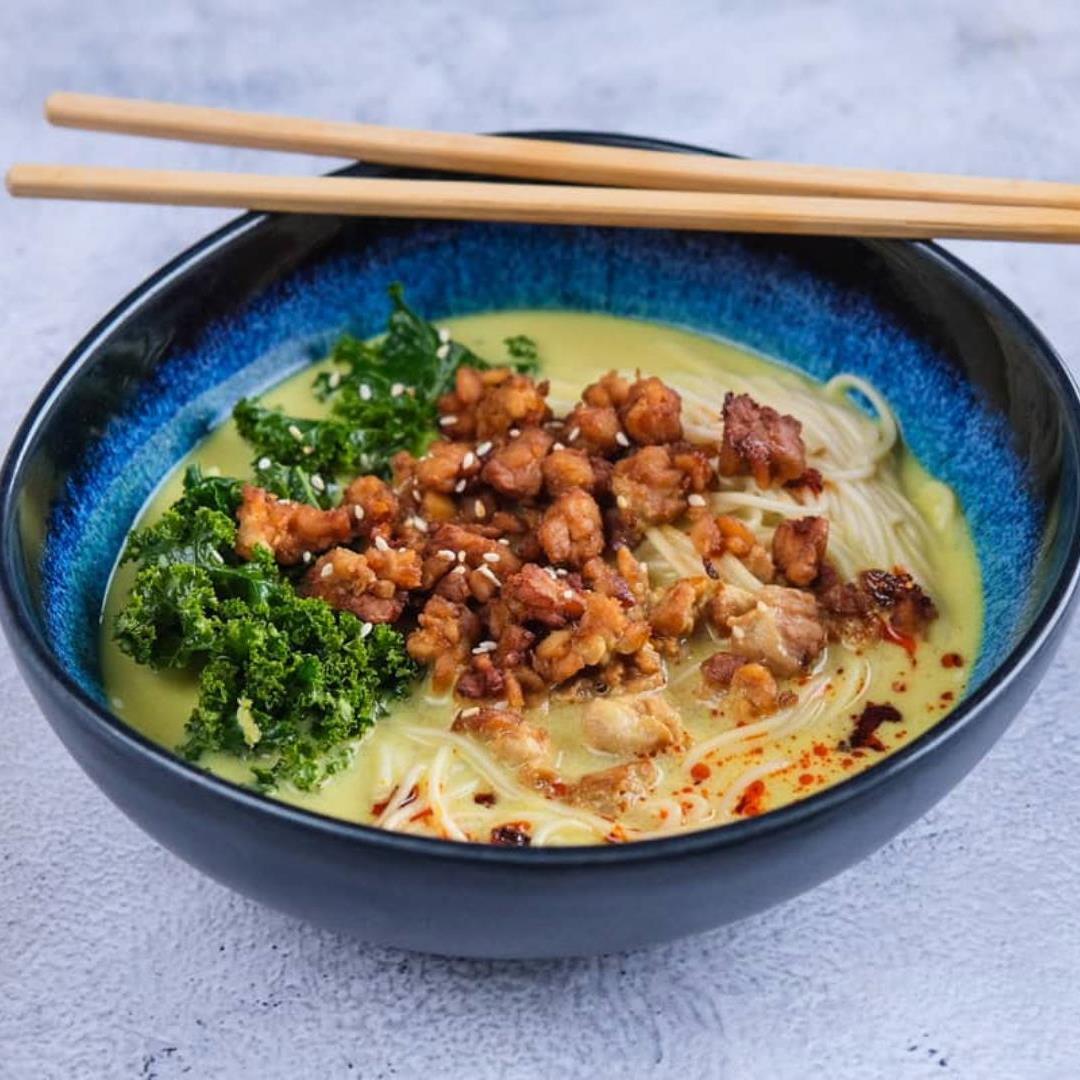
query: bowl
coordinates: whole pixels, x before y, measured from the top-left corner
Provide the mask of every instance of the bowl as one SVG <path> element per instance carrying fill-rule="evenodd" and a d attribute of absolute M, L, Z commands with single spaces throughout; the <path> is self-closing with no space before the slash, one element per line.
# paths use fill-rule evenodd
<path fill-rule="evenodd" d="M 437 953 L 481 957 L 552 957 L 636 948 L 729 923 L 788 899 L 860 860 L 920 816 L 962 778 L 998 739 L 1036 685 L 1061 638 L 1077 585 L 1080 458 L 1080 403 L 1065 366 L 1024 315 L 981 277 L 934 244 L 465 223 L 412 222 L 248 214 L 207 237 L 138 287 L 91 331 L 49 380 L 14 439 L 0 478 L 0 614 L 20 667 L 50 724 L 82 768 L 124 813 L 183 860 L 244 894 L 307 920 L 380 943 Z M 212 776 L 152 743 L 110 713 L 98 676 L 97 627 L 108 576 L 131 520 L 163 475 L 246 392 L 256 391 L 310 361 L 345 326 L 364 335 L 378 330 L 391 280 L 404 280 L 417 307 L 433 318 L 508 307 L 577 308 L 658 320 L 729 338 L 823 377 L 845 368 L 871 377 L 891 399 L 915 453 L 958 492 L 968 516 L 981 560 L 986 600 L 983 646 L 965 700 L 931 730 L 866 772 L 793 805 L 727 826 L 629 845 L 536 850 L 467 845 L 389 833 L 296 809 Z M 672 143 L 599 134 L 546 132 L 532 137 L 710 153 Z M 354 165 L 345 174 L 389 173 Z"/>

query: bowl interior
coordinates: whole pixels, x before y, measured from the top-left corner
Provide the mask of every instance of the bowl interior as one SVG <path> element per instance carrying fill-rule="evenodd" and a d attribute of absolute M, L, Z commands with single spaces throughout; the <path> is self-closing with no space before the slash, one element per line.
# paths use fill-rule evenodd
<path fill-rule="evenodd" d="M 578 309 L 659 321 L 727 338 L 822 378 L 850 370 L 871 379 L 895 407 L 908 441 L 925 466 L 957 491 L 973 531 L 985 581 L 985 626 L 971 689 L 984 683 L 1043 611 L 1073 554 L 1077 515 L 1075 394 L 1046 345 L 1007 301 L 930 245 L 483 224 L 396 223 L 295 217 L 246 219 L 209 239 L 155 277 L 90 335 L 55 380 L 15 447 L 10 501 L 18 513 L 6 556 L 30 621 L 64 671 L 99 703 L 98 619 L 111 569 L 134 516 L 164 475 L 246 393 L 255 392 L 317 357 L 343 328 L 365 336 L 382 328 L 387 283 L 402 280 L 418 309 L 433 318 L 515 307 Z"/>

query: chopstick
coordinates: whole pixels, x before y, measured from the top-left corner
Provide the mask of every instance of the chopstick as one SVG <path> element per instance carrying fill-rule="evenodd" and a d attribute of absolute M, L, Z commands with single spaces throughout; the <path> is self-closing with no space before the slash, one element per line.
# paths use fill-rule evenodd
<path fill-rule="evenodd" d="M 400 129 L 369 124 L 319 120 L 74 93 L 55 93 L 46 100 L 46 115 L 53 125 L 205 143 L 361 159 L 369 162 L 528 179 L 622 187 L 887 199 L 1080 209 L 1080 185 L 1036 180 L 986 178 L 730 159 L 690 153 L 674 153 L 567 142 Z"/>
<path fill-rule="evenodd" d="M 263 175 L 54 165 L 20 164 L 9 169 L 6 185 L 13 196 L 222 207 L 307 213 L 712 230 L 906 238 L 936 237 L 1059 242 L 1080 241 L 1080 211 L 1055 208 L 757 194 L 737 194 L 460 181 L 333 177 L 284 177 Z"/>

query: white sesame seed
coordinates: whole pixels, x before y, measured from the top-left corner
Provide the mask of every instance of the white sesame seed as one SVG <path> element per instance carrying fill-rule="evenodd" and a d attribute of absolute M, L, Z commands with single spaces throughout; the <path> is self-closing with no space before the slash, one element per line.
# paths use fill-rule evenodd
<path fill-rule="evenodd" d="M 360 385 L 359 390 L 359 395 L 362 400 L 367 401 L 371 399 L 372 393 L 370 386 L 365 383 Z"/>
<path fill-rule="evenodd" d="M 555 570 L 556 577 L 566 577 L 568 574 L 568 569 L 560 567 Z"/>
<path fill-rule="evenodd" d="M 365 510 L 360 504 L 354 504 L 352 508 L 353 514 L 357 521 L 363 521 L 365 516 Z"/>
<path fill-rule="evenodd" d="M 486 552 L 481 556 L 485 562 L 492 563 L 498 563 L 501 557 L 499 553 L 495 552 Z"/>
<path fill-rule="evenodd" d="M 557 578 L 556 570 L 550 566 L 546 566 L 544 569 L 552 580 L 556 580 Z"/>
<path fill-rule="evenodd" d="M 361 639 L 365 638 L 373 631 L 373 625 L 368 622 L 363 622 L 359 634 Z"/>
<path fill-rule="evenodd" d="M 579 437 L 580 433 L 580 426 L 574 426 L 568 434 L 567 438 L 569 442 L 573 442 Z"/>
<path fill-rule="evenodd" d="M 445 360 L 449 354 L 450 348 L 449 343 L 443 343 L 436 348 L 436 357 L 441 360 Z"/>
<path fill-rule="evenodd" d="M 440 549 L 435 553 L 440 557 L 449 559 L 450 561 L 454 561 L 456 557 L 455 552 L 449 549 Z"/>
<path fill-rule="evenodd" d="M 497 709 L 504 709 L 508 708 L 509 703 L 507 699 L 501 699 L 493 703 L 492 708 Z"/>
<path fill-rule="evenodd" d="M 398 382 L 391 385 L 391 396 L 398 397 L 404 394 L 405 390 L 404 384 Z"/>
<path fill-rule="evenodd" d="M 426 520 L 418 515 L 411 518 L 411 524 L 420 531 L 426 533 L 428 530 L 428 524 Z"/>
<path fill-rule="evenodd" d="M 465 562 L 466 558 L 466 552 L 463 550 L 459 550 L 456 555 L 456 558 L 459 563 Z"/>
<path fill-rule="evenodd" d="M 311 486 L 317 491 L 325 491 L 326 486 L 325 482 L 319 474 L 313 474 L 311 477 Z"/>
<path fill-rule="evenodd" d="M 690 506 L 697 507 L 703 507 L 707 504 L 705 499 L 701 494 L 693 493 L 688 496 L 687 501 Z"/>
<path fill-rule="evenodd" d="M 625 496 L 619 495 L 616 499 L 616 503 L 619 509 L 625 509 L 629 506 L 628 501 Z"/>
<path fill-rule="evenodd" d="M 487 564 L 478 568 L 477 572 L 488 579 L 497 586 L 501 586 L 502 582 Z"/>
<path fill-rule="evenodd" d="M 261 457 L 257 463 L 258 469 L 263 470 L 269 469 L 272 463 L 270 457 Z"/>
<path fill-rule="evenodd" d="M 438 421 L 439 426 L 444 427 L 452 426 L 457 423 L 458 419 L 457 415 L 446 415 L 441 417 Z"/>
<path fill-rule="evenodd" d="M 509 547 L 510 546 L 510 542 L 508 538 L 503 537 L 499 538 L 497 542 L 501 545 Z"/>
<path fill-rule="evenodd" d="M 476 455 L 471 451 L 467 451 L 462 459 L 461 466 L 462 469 L 470 469 L 476 462 Z"/>
<path fill-rule="evenodd" d="M 289 434 L 297 441 L 302 441 L 303 437 L 303 433 L 298 426 L 294 424 L 290 424 L 287 429 Z"/>
<path fill-rule="evenodd" d="M 562 595 L 564 600 L 572 600 L 575 594 L 573 590 L 568 588 L 564 590 Z"/>
<path fill-rule="evenodd" d="M 466 566 L 458 564 L 451 572 L 451 574 L 464 574 L 466 571 Z"/>
<path fill-rule="evenodd" d="M 312 552 L 306 550 L 302 552 L 302 561 L 306 564 L 310 564 L 313 560 L 313 556 Z"/>
<path fill-rule="evenodd" d="M 511 428 L 508 433 L 511 439 L 516 439 L 520 434 L 520 430 L 516 428 Z"/>
<path fill-rule="evenodd" d="M 621 446 L 625 448 L 630 446 L 630 442 L 627 436 L 622 431 L 616 432 L 615 438 L 616 442 Z"/>
<path fill-rule="evenodd" d="M 334 573 L 334 567 L 332 563 L 329 562 L 324 564 L 320 571 L 320 575 L 323 579 L 331 577 Z"/>
<path fill-rule="evenodd" d="M 474 706 L 463 710 L 459 713 L 459 717 L 463 719 L 467 719 L 479 714 L 481 710 L 479 706 Z"/>
<path fill-rule="evenodd" d="M 339 371 L 333 371 L 328 378 L 328 385 L 331 389 L 335 389 L 339 387 L 341 382 L 342 376 Z"/>
<path fill-rule="evenodd" d="M 476 517 L 480 519 L 486 518 L 487 511 L 485 505 L 481 500 L 477 499 L 474 503 L 474 512 Z"/>
<path fill-rule="evenodd" d="M 493 651 L 497 648 L 497 644 L 492 640 L 487 640 L 482 642 L 471 650 L 474 655 L 481 655 Z"/>
<path fill-rule="evenodd" d="M 558 451 L 563 451 L 566 449 L 565 445 L 561 442 L 556 441 L 553 445 L 553 450 Z"/>
<path fill-rule="evenodd" d="M 391 550 L 389 545 L 383 536 L 379 535 L 375 537 L 374 545 L 378 551 L 385 552 Z"/>
<path fill-rule="evenodd" d="M 466 479 L 461 479 L 455 483 L 454 489 L 455 493 L 462 493 L 466 489 L 467 483 Z"/>
<path fill-rule="evenodd" d="M 478 457 L 482 457 L 488 454 L 492 450 L 493 446 L 492 441 L 484 441 L 477 446 L 475 452 Z"/>

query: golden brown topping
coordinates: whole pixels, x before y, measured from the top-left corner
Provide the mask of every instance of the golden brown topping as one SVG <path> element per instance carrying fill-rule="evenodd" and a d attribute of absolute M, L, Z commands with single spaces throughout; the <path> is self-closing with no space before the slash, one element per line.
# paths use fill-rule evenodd
<path fill-rule="evenodd" d="M 746 613 L 726 620 L 731 635 L 729 649 L 736 654 L 764 664 L 775 674 L 784 677 L 797 674 L 821 653 L 826 643 L 825 631 L 820 619 L 816 601 L 813 595 L 799 590 L 767 585 L 758 593 L 756 605 Z"/>
<path fill-rule="evenodd" d="M 591 455 L 609 457 L 621 452 L 630 442 L 623 432 L 616 410 L 610 406 L 578 405 L 566 418 L 566 440 L 572 447 L 584 450 Z"/>
<path fill-rule="evenodd" d="M 511 439 L 495 450 L 487 460 L 482 472 L 482 479 L 502 495 L 510 498 L 531 499 L 540 493 L 544 478 L 542 464 L 554 440 L 549 433 L 539 428 L 533 427 L 522 430 L 519 437 Z"/>
<path fill-rule="evenodd" d="M 324 510 L 305 504 L 280 499 L 263 489 L 252 485 L 243 485 L 241 506 L 237 510 L 238 527 L 236 550 L 243 559 L 250 559 L 258 546 L 269 549 L 280 564 L 289 565 L 298 564 L 306 553 L 317 553 L 349 540 L 354 533 L 355 519 L 347 508 L 341 507 L 331 510 Z"/>
<path fill-rule="evenodd" d="M 338 609 L 348 611 L 364 621 L 372 623 L 394 622 L 403 612 L 406 598 L 402 590 L 419 587 L 421 577 L 420 562 L 416 552 L 392 549 L 381 551 L 372 548 L 364 555 L 339 546 L 317 560 L 302 580 L 299 589 L 303 595 L 317 597 Z"/>
<path fill-rule="evenodd" d="M 586 387 L 582 395 L 582 399 L 587 405 L 601 407 L 612 407 L 617 408 L 623 405 L 629 394 L 631 382 L 613 370 L 607 373 L 596 382 Z"/>
<path fill-rule="evenodd" d="M 733 677 L 739 669 L 751 662 L 742 657 L 728 652 L 720 651 L 707 658 L 701 665 L 702 677 L 709 688 L 725 690 L 729 688 Z"/>
<path fill-rule="evenodd" d="M 672 522 L 682 515 L 688 506 L 684 490 L 684 473 L 674 464 L 668 447 L 650 446 L 633 453 L 616 464 L 612 479 L 612 488 L 620 515 L 635 527 Z"/>
<path fill-rule="evenodd" d="M 592 749 L 606 753 L 635 756 L 649 756 L 679 745 L 684 737 L 679 715 L 661 695 L 653 695 L 648 697 L 606 698 L 595 698 L 585 710 L 583 721 L 585 741 Z"/>
<path fill-rule="evenodd" d="M 773 537 L 772 554 L 776 564 L 790 583 L 799 586 L 809 586 L 818 576 L 826 553 L 829 531 L 828 520 L 817 515 L 795 519 L 786 519 L 777 526 Z"/>
<path fill-rule="evenodd" d="M 636 443 L 644 445 L 676 442 L 682 438 L 681 409 L 681 396 L 656 377 L 640 378 L 629 388 L 625 402 L 617 409 L 625 431 Z"/>
<path fill-rule="evenodd" d="M 501 599 L 509 619 L 521 623 L 531 622 L 552 628 L 560 628 L 581 617 L 584 612 L 584 602 L 581 594 L 552 573 L 535 564 L 526 564 L 520 571 L 506 580 L 501 593 Z"/>
<path fill-rule="evenodd" d="M 587 561 L 582 568 L 581 575 L 584 582 L 590 589 L 603 595 L 613 597 L 625 607 L 631 607 L 640 601 L 627 580 L 615 569 L 598 556 Z M 640 572 L 639 564 L 630 556 L 635 568 Z M 621 547 L 620 552 L 627 551 Z"/>
<path fill-rule="evenodd" d="M 569 801 L 605 816 L 615 816 L 628 810 L 631 806 L 647 797 L 659 780 L 659 772 L 650 759 L 643 759 L 582 776 L 578 782 L 572 786 L 568 795 Z"/>
<path fill-rule="evenodd" d="M 590 459 L 584 451 L 573 449 L 554 450 L 543 461 L 543 475 L 545 488 L 548 495 L 554 498 L 574 489 L 581 489 L 589 493 L 594 493 L 598 485 L 598 478 Z"/>
<path fill-rule="evenodd" d="M 580 489 L 573 489 L 559 497 L 546 511 L 539 530 L 539 540 L 551 563 L 579 567 L 602 552 L 605 544 L 603 524 L 598 506 L 592 496 Z"/>
<path fill-rule="evenodd" d="M 717 582 L 705 576 L 681 579 L 669 587 L 662 595 L 651 611 L 649 618 L 654 633 L 660 637 L 685 638 L 692 634 L 703 611 L 717 590 Z"/>
<path fill-rule="evenodd" d="M 474 708 L 461 711 L 453 722 L 452 729 L 455 733 L 469 735 L 486 745 L 494 756 L 503 763 L 512 767 L 541 764 L 550 757 L 550 740 L 546 730 L 529 723 L 515 710 L 486 707 Z"/>
<path fill-rule="evenodd" d="M 399 500 L 387 483 L 372 475 L 363 475 L 353 480 L 344 491 L 343 505 L 352 515 L 357 524 L 357 533 L 369 531 L 376 526 L 390 524 L 398 518 L 400 507 Z"/>
<path fill-rule="evenodd" d="M 415 481 L 420 488 L 448 495 L 456 491 L 463 480 L 467 482 L 480 470 L 471 443 L 437 440 L 431 444 L 426 455 L 416 461 L 414 469 Z"/>
<path fill-rule="evenodd" d="M 730 631 L 729 626 L 730 620 L 753 609 L 756 603 L 754 593 L 726 583 L 718 583 L 716 593 L 707 606 L 707 617 L 710 624 L 719 634 L 726 636 Z"/>
<path fill-rule="evenodd" d="M 537 384 L 528 376 L 512 373 L 492 388 L 486 388 L 475 408 L 476 429 L 475 437 L 480 440 L 490 440 L 504 436 L 514 427 L 521 429 L 541 425 L 551 417 L 551 411 L 545 400 L 549 385 L 545 382 Z"/>
<path fill-rule="evenodd" d="M 407 637 L 407 649 L 410 656 L 418 662 L 433 665 L 432 680 L 436 692 L 443 692 L 453 685 L 458 669 L 467 659 L 481 632 L 480 619 L 464 605 L 437 595 L 429 598 L 418 618 L 418 628 Z"/>
<path fill-rule="evenodd" d="M 776 681 L 768 669 L 761 664 L 751 662 L 741 666 L 731 675 L 730 688 L 732 693 L 739 696 L 747 703 L 754 714 L 763 715 L 776 711 L 778 704 L 778 691 Z"/>
<path fill-rule="evenodd" d="M 782 415 L 770 407 L 759 405 L 750 395 L 729 393 L 725 397 L 723 409 L 724 428 L 720 459 L 720 474 L 727 476 L 750 474 L 760 487 L 767 488 L 776 483 L 782 484 L 801 476 L 805 468 L 805 449 L 801 436 L 802 423 L 787 415 Z"/>

